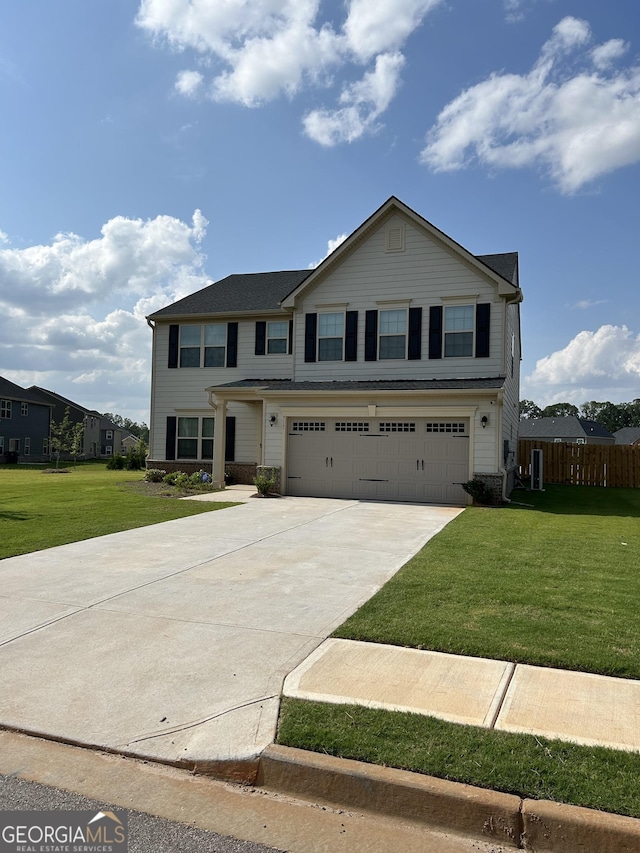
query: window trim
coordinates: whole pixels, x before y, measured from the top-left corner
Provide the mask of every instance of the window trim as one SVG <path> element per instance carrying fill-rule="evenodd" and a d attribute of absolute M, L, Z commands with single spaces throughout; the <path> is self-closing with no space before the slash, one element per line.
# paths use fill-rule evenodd
<path fill-rule="evenodd" d="M 189 462 L 204 462 L 211 463 L 213 459 L 215 435 L 215 416 L 207 414 L 182 414 L 177 416 L 176 421 L 175 444 L 175 460 Z M 197 420 L 197 434 L 194 436 L 180 436 L 180 422 L 184 420 Z M 185 456 L 180 454 L 179 450 L 181 441 L 196 441 L 196 456 Z M 205 435 L 203 430 L 204 426 L 204 421 L 211 421 L 212 429 L 212 435 Z M 211 455 L 203 455 L 203 442 L 211 441 Z"/>
<path fill-rule="evenodd" d="M 285 319 L 286 320 L 270 320 L 266 321 L 265 341 L 265 355 L 287 355 L 289 347 L 289 321 Z M 269 327 L 275 324 L 282 324 L 285 328 L 285 335 L 271 335 L 269 331 Z M 284 341 L 284 351 L 278 351 L 270 352 L 269 347 L 271 341 Z"/>
<path fill-rule="evenodd" d="M 377 339 L 378 360 L 391 361 L 396 361 L 407 360 L 408 356 L 409 328 L 409 307 L 396 307 L 392 308 L 378 308 Z M 395 333 L 381 332 L 382 322 L 382 315 L 390 312 L 400 312 L 404 313 L 405 319 L 405 332 L 401 335 Z M 389 338 L 392 337 L 404 337 L 404 354 L 400 357 L 394 357 L 382 356 L 381 352 L 382 348 L 381 344 L 383 338 Z"/>
<path fill-rule="evenodd" d="M 316 355 L 317 362 L 340 362 L 345 360 L 346 321 L 346 313 L 343 309 L 338 311 L 318 311 L 317 316 Z M 321 325 L 321 318 L 328 316 L 338 316 L 342 318 L 342 335 L 322 335 L 320 331 Z M 320 357 L 320 344 L 321 340 L 341 340 L 341 354 L 339 358 L 331 358 L 329 359 Z"/>
<path fill-rule="evenodd" d="M 474 303 L 464 303 L 466 304 L 446 305 L 444 307 L 442 326 L 442 357 L 450 359 L 453 358 L 473 358 L 476 350 L 476 319 L 477 305 Z M 472 308 L 472 314 L 470 324 L 470 328 L 460 329 L 447 331 L 447 312 L 461 308 Z M 471 344 L 469 353 L 460 355 L 448 355 L 446 351 L 447 347 L 447 340 L 448 336 L 467 335 L 471 332 Z"/>
<path fill-rule="evenodd" d="M 182 323 L 177 327 L 179 328 L 177 345 L 177 366 L 181 369 L 201 369 L 206 367 L 208 369 L 218 369 L 227 367 L 228 355 L 230 346 L 229 337 L 229 323 L 225 321 L 214 323 Z M 224 344 L 207 345 L 205 328 L 216 326 L 224 328 Z M 205 365 L 207 351 L 212 349 L 221 350 L 223 351 L 222 365 Z M 197 348 L 195 344 L 183 344 L 183 329 L 199 329 L 199 343 Z M 182 364 L 183 351 L 198 349 L 198 364 Z"/>
<path fill-rule="evenodd" d="M 0 400 L 0 419 L 11 419 L 12 415 L 12 400 Z"/>
<path fill-rule="evenodd" d="M 21 402 L 21 416 L 28 416 L 28 403 L 26 402 Z"/>

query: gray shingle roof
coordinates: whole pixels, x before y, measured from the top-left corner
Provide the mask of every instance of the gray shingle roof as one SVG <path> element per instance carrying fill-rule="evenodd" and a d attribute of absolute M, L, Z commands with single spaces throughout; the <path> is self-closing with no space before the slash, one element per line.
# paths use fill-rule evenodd
<path fill-rule="evenodd" d="M 150 315 L 150 319 L 189 315 L 201 315 L 278 309 L 281 301 L 310 275 L 312 269 L 243 274 L 233 274 L 198 291 Z"/>
<path fill-rule="evenodd" d="M 518 275 L 518 252 L 509 253 L 482 255 L 475 256 L 480 261 L 497 273 L 503 278 L 516 286 L 519 286 Z"/>
<path fill-rule="evenodd" d="M 0 397 L 4 399 L 16 400 L 23 402 L 29 402 L 41 405 L 52 405 L 49 401 L 45 400 L 36 393 L 31 390 L 27 390 L 16 384 L 11 382 L 3 377 L 0 377 Z"/>
<path fill-rule="evenodd" d="M 246 388 L 257 387 L 270 391 L 329 391 L 334 392 L 373 391 L 427 391 L 500 389 L 504 384 L 504 378 L 498 377 L 489 378 L 438 380 L 404 380 L 334 381 L 309 381 L 295 382 L 291 380 L 273 379 L 246 379 L 216 386 L 222 388 Z"/>
<path fill-rule="evenodd" d="M 167 319 L 175 317 L 255 312 L 278 309 L 282 300 L 311 274 L 312 269 L 240 274 L 233 274 L 149 315 L 149 319 Z M 514 252 L 503 254 L 481 255 L 477 259 L 514 285 L 518 286 L 518 254 Z"/>
<path fill-rule="evenodd" d="M 612 434 L 598 423 L 582 418 L 568 416 L 570 417 L 552 417 L 521 420 L 519 426 L 519 438 L 585 438 L 589 437 L 612 438 Z"/>
<path fill-rule="evenodd" d="M 620 429 L 613 433 L 616 444 L 630 445 L 640 441 L 640 427 L 626 427 Z"/>

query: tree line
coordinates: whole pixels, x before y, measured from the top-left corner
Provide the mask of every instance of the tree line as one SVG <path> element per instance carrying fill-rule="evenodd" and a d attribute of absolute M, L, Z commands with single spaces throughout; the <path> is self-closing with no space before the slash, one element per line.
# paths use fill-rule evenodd
<path fill-rule="evenodd" d="M 567 402 L 560 402 L 541 408 L 532 401 L 524 399 L 520 401 L 520 420 L 545 417 L 564 417 L 569 416 L 580 417 L 596 422 L 612 433 L 624 427 L 640 427 L 640 398 L 636 398 L 632 401 L 616 404 L 609 402 L 588 401 L 584 403 L 579 407 Z"/>

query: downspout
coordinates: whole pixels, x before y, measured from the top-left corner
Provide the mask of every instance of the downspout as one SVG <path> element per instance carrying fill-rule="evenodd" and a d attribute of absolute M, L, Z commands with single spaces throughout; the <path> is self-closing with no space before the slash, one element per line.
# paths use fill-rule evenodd
<path fill-rule="evenodd" d="M 147 317 L 146 321 L 152 332 L 152 348 L 151 371 L 150 413 L 149 424 L 149 435 L 148 456 L 153 460 L 153 455 L 152 450 L 154 446 L 154 429 L 155 407 L 155 362 L 156 340 L 156 324 Z"/>

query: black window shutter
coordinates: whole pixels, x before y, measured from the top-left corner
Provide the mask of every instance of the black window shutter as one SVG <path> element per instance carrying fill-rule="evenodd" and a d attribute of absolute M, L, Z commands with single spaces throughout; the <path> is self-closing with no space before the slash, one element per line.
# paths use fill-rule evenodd
<path fill-rule="evenodd" d="M 489 357 L 490 352 L 490 311 L 491 307 L 490 303 L 481 303 L 476 306 L 476 348 L 475 357 Z"/>
<path fill-rule="evenodd" d="M 236 422 L 235 416 L 226 416 L 226 431 L 225 454 L 225 461 L 235 461 L 235 444 Z"/>
<path fill-rule="evenodd" d="M 442 326 L 443 310 L 442 306 L 431 306 L 429 314 L 429 359 L 438 359 L 442 357 Z"/>
<path fill-rule="evenodd" d="M 422 318 L 422 307 L 409 308 L 409 328 L 408 351 L 408 360 L 417 360 L 421 359 Z"/>
<path fill-rule="evenodd" d="M 226 367 L 237 367 L 238 332 L 238 322 L 229 322 L 227 325 L 227 342 L 226 363 Z"/>
<path fill-rule="evenodd" d="M 305 362 L 316 362 L 316 345 L 317 323 L 317 313 L 309 313 L 305 315 Z"/>
<path fill-rule="evenodd" d="M 176 456 L 176 438 L 177 418 L 174 416 L 168 416 L 166 420 L 166 437 L 165 460 L 175 460 Z"/>
<path fill-rule="evenodd" d="M 255 355 L 265 355 L 266 351 L 266 321 L 257 321 L 255 325 Z"/>
<path fill-rule="evenodd" d="M 345 361 L 357 361 L 357 335 L 358 315 L 358 311 L 346 311 L 346 318 L 345 351 Z"/>
<path fill-rule="evenodd" d="M 169 341 L 168 364 L 168 368 L 178 368 L 179 341 L 179 325 L 175 325 L 171 324 L 169 328 Z"/>
<path fill-rule="evenodd" d="M 365 316 L 365 361 L 373 361 L 377 360 L 377 340 L 378 318 L 378 310 L 367 310 Z"/>
<path fill-rule="evenodd" d="M 293 351 L 293 319 L 289 320 L 288 335 L 288 354 L 291 354 Z"/>

